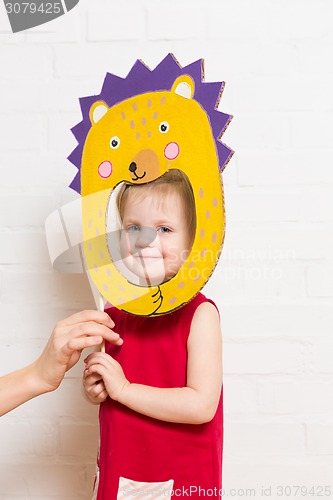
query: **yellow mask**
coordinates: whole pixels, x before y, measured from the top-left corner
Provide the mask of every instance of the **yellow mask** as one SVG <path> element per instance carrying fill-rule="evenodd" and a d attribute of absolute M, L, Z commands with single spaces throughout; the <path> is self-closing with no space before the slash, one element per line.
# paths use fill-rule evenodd
<path fill-rule="evenodd" d="M 118 308 L 133 314 L 147 316 L 167 313 L 178 308 L 193 298 L 207 282 L 217 263 L 223 243 L 225 228 L 225 220 L 222 181 L 220 172 L 231 158 L 233 152 L 219 140 L 232 117 L 216 110 L 223 87 L 222 83 L 204 83 L 202 72 L 202 61 L 198 61 L 185 68 L 181 68 L 172 55 L 168 55 L 155 70 L 151 71 L 138 60 L 125 80 L 108 73 L 101 94 L 81 100 L 83 120 L 72 130 L 79 143 L 69 159 L 80 169 L 71 186 L 82 194 L 82 221 L 83 247 L 86 264 L 91 279 L 104 298 Z M 131 283 L 118 269 L 109 250 L 107 238 L 107 214 L 111 195 L 116 187 L 123 182 L 134 184 L 149 183 L 171 169 L 180 169 L 187 175 L 193 189 L 196 211 L 196 231 L 192 248 L 180 271 L 169 280 L 157 286 L 141 286 Z"/>

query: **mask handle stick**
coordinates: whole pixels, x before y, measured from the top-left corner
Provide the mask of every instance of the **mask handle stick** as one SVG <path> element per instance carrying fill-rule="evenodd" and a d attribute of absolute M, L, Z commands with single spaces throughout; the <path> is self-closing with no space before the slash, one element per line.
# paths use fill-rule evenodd
<path fill-rule="evenodd" d="M 76 199 L 51 213 L 47 218 L 45 222 L 45 230 L 48 249 L 52 266 L 59 271 L 65 273 L 82 273 L 86 271 L 97 309 L 104 312 L 105 300 L 93 282 L 88 271 L 85 260 L 82 245 L 81 214 L 82 207 L 81 200 Z M 105 353 L 105 340 L 101 346 L 101 351 Z"/>
<path fill-rule="evenodd" d="M 101 295 L 96 286 L 92 280 L 90 276 L 90 273 L 86 270 L 89 282 L 93 295 L 97 309 L 97 310 L 105 312 L 104 311 L 105 301 L 103 296 Z M 105 341 L 103 338 L 103 341 L 101 345 L 101 352 L 105 353 Z"/>
<path fill-rule="evenodd" d="M 99 296 L 99 301 L 98 310 L 103 311 L 104 313 L 104 310 L 105 302 L 103 297 L 100 293 Z M 105 353 L 105 341 L 103 338 L 103 341 L 101 345 L 101 352 L 104 353 Z"/>

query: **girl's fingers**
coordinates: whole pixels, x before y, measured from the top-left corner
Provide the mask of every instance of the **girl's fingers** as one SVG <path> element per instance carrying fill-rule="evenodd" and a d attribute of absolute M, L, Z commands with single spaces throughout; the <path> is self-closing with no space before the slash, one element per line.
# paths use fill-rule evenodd
<path fill-rule="evenodd" d="M 88 368 L 86 368 L 85 372 L 87 377 L 91 376 L 96 375 L 98 379 L 106 377 L 110 374 L 110 367 L 106 367 L 100 364 L 95 364 Z"/>
<path fill-rule="evenodd" d="M 94 397 L 95 398 L 99 397 L 105 390 L 105 386 L 103 382 L 101 382 L 93 386 L 89 392 L 90 396 Z"/>
<path fill-rule="evenodd" d="M 88 355 L 84 360 L 85 364 L 86 362 L 86 368 L 87 366 L 87 365 L 91 360 L 96 359 L 94 358 L 98 356 L 96 355 L 100 353 L 92 353 Z"/>
<path fill-rule="evenodd" d="M 84 382 L 88 385 L 93 385 L 100 381 L 101 380 L 101 376 L 97 372 L 91 373 L 87 373 L 87 371 L 85 371 L 84 376 Z"/>
<path fill-rule="evenodd" d="M 108 363 L 109 364 L 113 365 L 111 364 L 117 363 L 109 354 L 100 352 L 96 352 L 89 354 L 84 360 L 85 364 L 86 362 L 86 367 L 91 365 L 95 363 L 104 364 L 106 367 Z"/>
<path fill-rule="evenodd" d="M 101 380 L 99 376 L 96 381 L 96 377 L 92 376 L 88 376 L 90 377 L 87 377 L 83 384 L 84 388 L 86 392 L 89 397 L 90 398 L 96 402 L 100 402 L 104 401 L 107 397 L 108 395 L 105 385 L 102 379 Z"/>
<path fill-rule="evenodd" d="M 107 399 L 108 395 L 107 391 L 105 390 L 103 391 L 95 398 L 94 398 L 97 403 L 101 403 L 105 401 Z"/>

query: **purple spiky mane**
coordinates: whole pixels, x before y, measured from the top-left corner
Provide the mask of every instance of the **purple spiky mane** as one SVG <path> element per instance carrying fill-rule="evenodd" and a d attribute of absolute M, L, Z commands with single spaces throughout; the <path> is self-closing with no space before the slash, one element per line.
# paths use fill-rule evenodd
<path fill-rule="evenodd" d="M 78 142 L 77 146 L 67 158 L 79 170 L 69 186 L 79 194 L 81 190 L 80 172 L 83 148 L 88 133 L 91 127 L 91 122 L 89 116 L 89 111 L 93 103 L 102 100 L 110 107 L 133 96 L 149 92 L 170 90 L 176 78 L 184 74 L 189 75 L 193 78 L 195 85 L 194 99 L 201 105 L 208 115 L 216 145 L 219 161 L 219 170 L 223 170 L 233 154 L 232 150 L 219 140 L 233 116 L 221 112 L 217 110 L 224 86 L 224 82 L 204 82 L 203 67 L 203 60 L 198 60 L 183 68 L 179 64 L 172 54 L 168 54 L 154 70 L 150 70 L 142 61 L 137 60 L 126 77 L 122 78 L 113 74 L 107 73 L 100 94 L 79 99 L 83 120 L 70 129 Z"/>

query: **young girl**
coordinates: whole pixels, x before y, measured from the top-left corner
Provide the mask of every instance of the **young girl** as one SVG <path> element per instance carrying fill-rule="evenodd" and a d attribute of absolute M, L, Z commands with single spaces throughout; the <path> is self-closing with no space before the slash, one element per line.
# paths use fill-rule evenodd
<path fill-rule="evenodd" d="M 86 395 L 90 401 L 96 404 L 102 403 L 100 409 L 100 440 L 99 473 L 96 483 L 97 500 L 110 500 L 128 498 L 156 499 L 181 498 L 221 497 L 223 426 L 222 403 L 222 345 L 218 311 L 212 302 L 200 293 L 188 303 L 167 315 L 147 317 L 135 316 L 112 307 L 105 309 L 115 323 L 115 329 L 123 339 L 123 346 L 117 346 L 107 343 L 105 353 L 94 353 L 87 357 L 83 383 Z M 181 268 L 191 248 L 195 232 L 195 209 L 193 193 L 188 179 L 181 171 L 171 170 L 160 178 L 148 184 L 122 187 L 117 202 L 123 227 L 121 250 L 126 266 L 144 283 L 155 285 L 172 278 Z M 147 228 L 153 229 L 156 237 L 146 236 Z"/>

